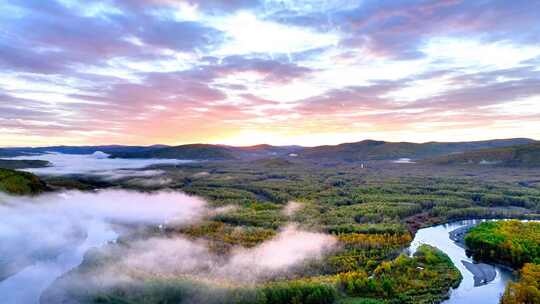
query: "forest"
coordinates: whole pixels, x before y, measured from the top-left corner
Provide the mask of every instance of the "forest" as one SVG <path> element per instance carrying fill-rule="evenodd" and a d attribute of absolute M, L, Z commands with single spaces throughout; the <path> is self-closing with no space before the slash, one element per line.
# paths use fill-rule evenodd
<path fill-rule="evenodd" d="M 498 221 L 496 222 L 484 222 L 471 229 L 465 238 L 465 243 L 474 257 L 480 260 L 489 260 L 508 265 L 514 268 L 520 268 L 526 263 L 531 263 L 540 264 L 540 223 L 536 222 L 504 221 Z"/>
<path fill-rule="evenodd" d="M 137 177 L 125 177 L 113 180 L 88 175 L 44 176 L 39 180 L 49 190 L 75 189 L 84 190 L 118 188 L 150 193 L 170 189 L 203 198 L 210 208 L 223 211 L 208 214 L 200 220 L 187 225 L 170 223 L 162 227 L 151 226 L 123 227 L 124 234 L 118 241 L 87 253 L 82 265 L 60 278 L 44 295 L 44 303 L 55 303 L 58 289 L 69 285 L 67 298 L 75 298 L 85 303 L 203 303 L 341 303 L 345 304 L 402 303 L 438 303 L 448 296 L 449 291 L 461 281 L 460 273 L 445 254 L 435 248 L 423 246 L 411 257 L 403 254 L 418 229 L 454 220 L 476 218 L 508 218 L 531 219 L 540 218 L 540 188 L 534 182 L 535 172 L 522 169 L 445 167 L 436 170 L 425 164 L 400 165 L 377 161 L 364 164 L 346 163 L 318 164 L 308 162 L 263 159 L 252 161 L 199 162 L 176 165 L 156 165 L 150 168 L 164 172 L 158 180 L 167 180 L 166 184 L 152 183 Z M 96 283 L 95 277 L 108 272 L 103 267 L 117 263 L 122 253 L 131 250 L 134 242 L 158 237 L 172 240 L 178 238 L 197 244 L 203 242 L 216 261 L 227 261 L 239 250 L 250 250 L 277 239 L 288 226 L 335 238 L 336 245 L 319 258 L 307 260 L 283 274 L 264 274 L 264 280 L 243 284 L 233 283 L 229 280 L 199 277 L 190 274 L 166 276 L 140 270 L 127 272 L 128 281 L 107 288 Z"/>
<path fill-rule="evenodd" d="M 508 265 L 515 269 L 520 269 L 518 281 L 509 283 L 501 300 L 501 304 L 534 303 L 540 303 L 540 222 L 523 222 L 511 220 L 509 221 L 484 222 L 471 229 L 465 237 L 467 247 L 476 259 L 488 261 L 492 261 Z"/>
<path fill-rule="evenodd" d="M 163 230 L 152 228 L 140 229 L 118 242 L 117 247 L 128 246 L 131 239 L 146 239 L 157 235 L 172 238 L 180 236 L 195 242 L 204 241 L 212 253 L 225 258 L 240 248 L 254 248 L 276 237 L 282 229 L 292 223 L 301 229 L 333 235 L 339 245 L 320 260 L 308 260 L 285 276 L 270 277 L 257 285 L 238 286 L 229 282 L 196 279 L 191 276 L 168 278 L 138 273 L 136 277 L 146 283 L 125 285 L 109 291 L 96 288 L 99 292 L 83 295 L 87 302 L 114 303 L 175 303 L 183 299 L 204 299 L 205 304 L 227 300 L 233 303 L 439 303 L 446 297 L 449 290 L 461 282 L 460 274 L 444 254 L 433 248 L 421 248 L 413 259 L 401 254 L 408 247 L 416 230 L 423 227 L 465 218 L 536 218 L 540 210 L 540 188 L 520 186 L 519 179 L 528 179 L 527 172 L 515 175 L 516 181 L 504 178 L 507 170 L 490 169 L 485 171 L 474 169 L 475 176 L 454 169 L 440 170 L 434 175 L 432 170 L 422 165 L 395 167 L 376 162 L 370 163 L 366 169 L 352 163 L 327 165 L 266 159 L 249 162 L 204 162 L 171 166 L 155 166 L 173 180 L 167 187 L 202 197 L 214 208 L 227 208 L 225 212 L 210 215 L 201 221 L 190 225 L 166 225 Z M 136 183 L 137 178 L 126 178 L 112 182 L 83 175 L 69 178 L 49 177 L 44 180 L 53 188 L 69 187 L 83 189 L 118 187 L 143 191 L 158 191 L 164 186 Z M 104 261 L 114 260 L 106 248 L 85 260 L 85 264 L 64 279 L 74 281 L 96 271 Z M 286 212 L 292 201 L 298 209 L 291 213 Z"/>

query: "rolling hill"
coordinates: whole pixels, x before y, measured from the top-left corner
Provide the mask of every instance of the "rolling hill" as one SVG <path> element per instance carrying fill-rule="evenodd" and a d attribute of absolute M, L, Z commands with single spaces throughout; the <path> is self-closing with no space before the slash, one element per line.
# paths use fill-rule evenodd
<path fill-rule="evenodd" d="M 523 138 L 465 142 L 429 142 L 425 143 L 393 142 L 366 140 L 358 142 L 313 147 L 258 145 L 243 147 L 238 147 L 222 145 L 200 144 L 191 144 L 175 146 L 165 146 L 161 145 L 149 146 L 120 146 L 116 145 L 104 146 L 85 146 L 81 147 L 63 146 L 36 148 L 8 148 L 0 149 L 0 157 L 5 157 L 53 152 L 72 154 L 89 154 L 99 151 L 110 154 L 112 158 L 140 158 L 144 159 L 153 158 L 187 159 L 200 160 L 250 160 L 268 158 L 289 158 L 293 157 L 308 160 L 356 161 L 381 160 L 392 160 L 402 158 L 407 158 L 419 160 L 489 148 L 498 148 L 535 143 L 534 140 Z"/>
<path fill-rule="evenodd" d="M 321 146 L 310 148 L 306 148 L 299 153 L 299 157 L 309 159 L 327 159 L 347 161 L 376 160 L 384 160 L 404 158 L 419 159 L 430 158 L 454 153 L 458 153 L 487 148 L 503 147 L 522 144 L 527 144 L 535 142 L 535 140 L 520 138 L 514 139 L 490 140 L 485 141 L 463 142 L 433 142 L 421 143 L 399 142 L 390 142 L 369 140 L 353 143 L 348 143 L 332 146 Z"/>
<path fill-rule="evenodd" d="M 540 167 L 540 143 L 533 143 L 531 144 L 519 145 L 506 147 L 476 150 L 458 154 L 448 155 L 429 160 L 428 162 L 445 165 L 460 164 L 500 165 L 501 166 L 530 167 Z"/>
<path fill-rule="evenodd" d="M 122 158 L 160 158 L 183 159 L 208 160 L 221 160 L 244 159 L 253 159 L 284 156 L 288 154 L 302 149 L 301 147 L 293 146 L 285 146 L 283 147 L 267 145 L 260 145 L 244 147 L 237 147 L 221 145 L 199 144 L 191 144 L 172 147 L 168 147 L 140 152 L 113 153 L 111 157 Z"/>
<path fill-rule="evenodd" d="M 485 141 L 448 143 L 442 142 L 415 143 L 405 142 L 390 142 L 369 140 L 353 143 L 347 143 L 331 146 L 304 147 L 296 146 L 282 146 L 260 145 L 245 147 L 238 147 L 218 145 L 201 144 L 185 145 L 173 147 L 167 147 L 139 152 L 113 153 L 111 157 L 128 158 L 160 158 L 193 159 L 223 160 L 238 159 L 255 159 L 273 157 L 288 157 L 293 153 L 300 159 L 316 160 L 357 161 L 376 160 L 387 160 L 403 158 L 423 159 L 455 153 L 459 153 L 486 148 L 493 148 L 532 143 L 536 141 L 529 139 L 518 139 L 491 140 Z"/>
<path fill-rule="evenodd" d="M 220 146 L 204 144 L 191 144 L 172 147 L 167 147 L 145 151 L 131 152 L 122 152 L 112 153 L 111 157 L 116 158 L 155 158 L 178 159 L 212 160 L 223 160 L 234 159 L 235 157 L 231 151 L 226 146 Z"/>

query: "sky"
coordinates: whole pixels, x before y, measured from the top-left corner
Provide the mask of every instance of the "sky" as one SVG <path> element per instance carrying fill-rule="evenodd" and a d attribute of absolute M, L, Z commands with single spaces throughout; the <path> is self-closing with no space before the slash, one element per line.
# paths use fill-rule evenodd
<path fill-rule="evenodd" d="M 131 145 L 209 143 L 238 145 L 269 144 L 310 146 L 373 139 L 393 141 L 457 141 L 520 137 L 540 139 L 540 1 L 522 0 L 446 0 L 358 1 L 340 0 L 101 0 L 1 0 L 0 5 L 0 146 L 127 144 Z"/>

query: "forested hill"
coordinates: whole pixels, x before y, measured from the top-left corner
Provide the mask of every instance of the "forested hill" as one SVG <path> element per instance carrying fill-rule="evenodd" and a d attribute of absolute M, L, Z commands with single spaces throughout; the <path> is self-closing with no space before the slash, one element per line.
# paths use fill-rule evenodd
<path fill-rule="evenodd" d="M 517 138 L 512 139 L 449 143 L 441 142 L 418 143 L 400 142 L 390 142 L 369 140 L 353 143 L 347 143 L 338 145 L 310 147 L 258 145 L 249 147 L 237 147 L 217 145 L 202 144 L 184 145 L 172 147 L 166 147 L 144 151 L 139 151 L 120 153 L 112 153 L 113 157 L 132 158 L 166 158 L 189 159 L 208 159 L 219 160 L 273 157 L 292 157 L 311 160 L 361 161 L 370 160 L 383 160 L 405 158 L 420 159 L 487 148 L 503 147 L 521 144 L 534 143 L 534 140 Z"/>
<path fill-rule="evenodd" d="M 257 145 L 245 147 L 239 147 L 222 145 L 200 144 L 192 144 L 173 146 L 156 145 L 152 146 L 96 146 L 74 147 L 64 146 L 37 148 L 8 148 L 0 149 L 0 155 L 4 157 L 55 152 L 73 154 L 89 154 L 99 151 L 109 154 L 114 158 L 160 158 L 183 159 L 218 160 L 273 158 L 277 157 L 286 158 L 295 158 L 309 160 L 360 161 L 377 160 L 390 160 L 402 158 L 423 159 L 490 148 L 498 148 L 519 145 L 538 143 L 532 139 L 520 138 L 508 139 L 466 142 L 434 142 L 422 143 L 400 142 L 391 142 L 371 140 L 335 145 L 329 145 L 313 147 L 288 146 Z"/>
<path fill-rule="evenodd" d="M 529 144 L 489 149 L 484 149 L 441 157 L 431 160 L 432 163 L 449 165 L 454 164 L 474 164 L 495 165 L 521 167 L 540 167 L 540 143 Z"/>
<path fill-rule="evenodd" d="M 237 147 L 221 145 L 199 144 L 184 145 L 171 147 L 166 147 L 149 151 L 141 152 L 113 153 L 111 157 L 128 158 L 161 158 L 184 159 L 224 160 L 241 159 L 254 159 L 285 156 L 303 149 L 302 147 L 292 146 L 281 146 L 259 145 L 244 147 Z"/>
<path fill-rule="evenodd" d="M 4 192 L 9 194 L 24 195 L 28 195 L 37 194 L 46 190 L 47 186 L 37 177 L 31 173 L 23 172 L 0 168 L 0 192 Z"/>
<path fill-rule="evenodd" d="M 171 147 L 166 147 L 158 149 L 154 149 L 146 151 L 142 151 L 113 153 L 111 157 L 120 158 L 155 158 L 178 159 L 205 159 L 216 160 L 235 159 L 234 155 L 225 147 L 213 145 L 201 144 L 194 144 L 190 145 L 186 145 Z"/>
<path fill-rule="evenodd" d="M 534 140 L 523 138 L 509 139 L 466 142 L 434 142 L 422 143 L 400 142 L 390 142 L 369 140 L 353 143 L 348 143 L 332 146 L 322 146 L 305 149 L 298 154 L 303 158 L 316 159 L 336 159 L 348 161 L 369 160 L 380 160 L 404 158 L 421 159 L 450 154 L 469 151 L 486 148 L 502 147 L 535 142 Z"/>

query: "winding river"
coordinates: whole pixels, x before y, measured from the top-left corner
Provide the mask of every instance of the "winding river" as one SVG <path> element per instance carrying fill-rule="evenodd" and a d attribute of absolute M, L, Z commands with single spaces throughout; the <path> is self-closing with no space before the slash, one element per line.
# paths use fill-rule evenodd
<path fill-rule="evenodd" d="M 465 267 L 462 261 L 473 263 L 473 259 L 467 256 L 464 249 L 450 239 L 449 233 L 459 228 L 476 224 L 482 220 L 466 220 L 439 225 L 418 230 L 416 235 L 409 248 L 410 252 L 415 252 L 418 247 L 422 244 L 427 244 L 438 248 L 446 253 L 461 273 L 464 278 L 458 288 L 451 290 L 450 298 L 442 303 L 447 304 L 459 304 L 482 303 L 482 304 L 499 303 L 500 297 L 503 293 L 508 282 L 514 278 L 511 270 L 496 265 L 492 265 L 496 272 L 496 276 L 494 280 L 484 285 L 475 286 L 474 277 L 472 273 Z"/>

